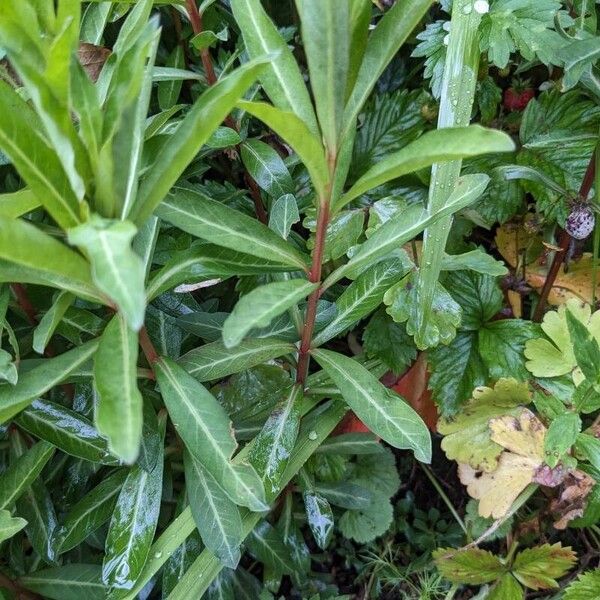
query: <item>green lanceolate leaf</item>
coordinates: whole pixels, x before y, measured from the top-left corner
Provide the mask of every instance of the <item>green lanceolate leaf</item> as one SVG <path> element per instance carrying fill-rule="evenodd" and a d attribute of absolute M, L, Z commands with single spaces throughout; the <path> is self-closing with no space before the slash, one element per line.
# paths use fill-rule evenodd
<path fill-rule="evenodd" d="M 0 543 L 11 538 L 12 537 L 26 526 L 28 522 L 24 519 L 19 517 L 12 517 L 10 512 L 7 510 L 0 510 Z"/>
<path fill-rule="evenodd" d="M 52 456 L 55 449 L 49 442 L 42 441 L 37 443 L 30 449 L 14 461 L 0 476 L 0 510 L 10 507 L 25 491 L 29 486 L 38 476 L 45 465 Z"/>
<path fill-rule="evenodd" d="M 155 447 L 154 468 L 150 471 L 145 471 L 139 464 L 132 467 L 121 489 L 111 520 L 105 546 L 105 554 L 102 570 L 102 580 L 106 585 L 114 588 L 128 590 L 133 587 L 143 569 L 149 554 L 158 520 L 162 495 L 164 451 L 163 447 L 164 429 L 160 435 L 160 443 Z"/>
<path fill-rule="evenodd" d="M 22 577 L 19 581 L 25 588 L 40 594 L 51 600 L 80 600 L 83 596 L 87 600 L 103 600 L 106 596 L 108 590 L 101 580 L 101 566 L 93 564 L 68 564 L 58 567 L 50 568 L 32 573 Z"/>
<path fill-rule="evenodd" d="M 467 127 L 440 129 L 425 133 L 417 140 L 411 143 L 396 153 L 390 155 L 373 167 L 355 183 L 352 188 L 339 200 L 338 209 L 364 193 L 386 182 L 423 168 L 429 167 L 435 163 L 458 160 L 469 157 L 498 152 L 509 152 L 515 149 L 514 143 L 510 137 L 503 132 L 484 128 L 478 125 L 472 125 Z"/>
<path fill-rule="evenodd" d="M 373 496 L 366 487 L 343 481 L 332 483 L 319 483 L 316 487 L 316 491 L 328 500 L 333 505 L 352 510 L 358 510 L 367 508 L 372 504 Z"/>
<path fill-rule="evenodd" d="M 106 440 L 98 432 L 90 421 L 78 413 L 63 406 L 43 399 L 37 399 L 16 417 L 16 421 L 19 426 L 36 437 L 49 442 L 64 452 L 73 456 L 94 462 L 110 465 L 116 465 L 120 461 L 109 454 Z"/>
<path fill-rule="evenodd" d="M 64 518 L 60 526 L 55 529 L 53 536 L 53 544 L 58 554 L 66 552 L 81 544 L 85 539 L 110 519 L 114 511 L 120 491 L 128 475 L 127 469 L 122 469 L 115 472 L 101 482 L 73 506 Z"/>
<path fill-rule="evenodd" d="M 389 63 L 421 20 L 432 3 L 432 0 L 399 0 L 394 5 L 382 18 L 370 36 L 352 93 L 347 103 L 344 116 L 345 131 L 346 135 L 355 127 L 356 118 L 367 100 L 381 75 Z"/>
<path fill-rule="evenodd" d="M 132 463 L 137 459 L 142 433 L 142 397 L 137 387 L 137 369 L 138 341 L 137 336 L 128 326 L 123 317 L 115 315 L 107 326 L 102 335 L 98 349 L 94 357 L 94 384 L 99 396 L 95 414 L 95 423 L 100 433 L 108 439 L 108 447 L 113 454 L 127 463 Z"/>
<path fill-rule="evenodd" d="M 204 281 L 229 278 L 235 275 L 261 275 L 267 272 L 285 272 L 296 268 L 287 266 L 275 261 L 257 257 L 210 244 L 201 243 L 187 250 L 175 254 L 159 271 L 154 273 L 147 287 L 147 296 L 150 301 L 162 293 L 185 283 L 194 284 Z"/>
<path fill-rule="evenodd" d="M 204 144 L 219 126 L 264 67 L 264 63 L 255 61 L 249 63 L 238 69 L 211 87 L 198 99 L 169 140 L 161 149 L 148 176 L 142 181 L 136 202 L 130 215 L 132 219 L 139 223 L 143 223 L 147 217 L 151 215 Z"/>
<path fill-rule="evenodd" d="M 344 107 L 349 66 L 350 44 L 350 6 L 348 2 L 339 3 L 335 0 L 296 0 L 296 5 L 301 19 L 303 40 L 309 68 L 311 85 L 323 137 L 328 148 L 333 152 L 337 150 L 343 125 Z"/>
<path fill-rule="evenodd" d="M 270 146 L 259 140 L 250 139 L 241 144 L 241 158 L 248 172 L 261 188 L 274 198 L 278 198 L 286 194 L 291 194 L 294 190 L 294 185 L 290 174 L 283 160 L 277 152 Z"/>
<path fill-rule="evenodd" d="M 352 359 L 334 352 L 319 349 L 312 351 L 312 355 L 332 379 L 348 404 L 361 420 L 376 434 L 380 436 L 391 445 L 398 448 L 411 449 L 417 459 L 428 463 L 431 459 L 431 438 L 425 425 L 418 415 L 402 398 L 388 390 L 364 367 Z"/>
<path fill-rule="evenodd" d="M 233 501 L 252 510 L 262 511 L 266 509 L 264 490 L 261 480 L 249 464 L 232 464 L 231 459 L 238 445 L 232 434 L 231 423 L 226 413 L 213 396 L 181 367 L 169 359 L 161 358 L 155 365 L 155 371 L 160 390 L 169 412 L 170 417 L 192 456 L 210 473 Z"/>
<path fill-rule="evenodd" d="M 320 196 L 324 196 L 329 178 L 329 169 L 320 138 L 311 131 L 306 123 L 295 114 L 267 104 L 258 102 L 239 101 L 238 106 L 250 114 L 261 120 L 291 146 L 298 155 L 308 170 L 316 190 Z"/>
<path fill-rule="evenodd" d="M 383 447 L 372 433 L 346 433 L 328 438 L 317 450 L 318 453 L 347 455 L 379 454 L 383 452 Z"/>
<path fill-rule="evenodd" d="M 0 216 L 6 218 L 15 219 L 39 207 L 40 203 L 29 188 L 25 188 L 16 192 L 0 194 Z"/>
<path fill-rule="evenodd" d="M 334 521 L 333 511 L 327 499 L 319 493 L 312 489 L 303 491 L 303 497 L 307 519 L 309 527 L 318 546 L 322 549 L 326 549 L 333 535 Z"/>
<path fill-rule="evenodd" d="M 372 312 L 381 304 L 386 291 L 398 281 L 406 273 L 406 267 L 401 259 L 391 259 L 377 264 L 364 272 L 344 291 L 335 304 L 337 311 L 334 319 L 314 338 L 313 346 L 317 347 L 340 334 Z"/>
<path fill-rule="evenodd" d="M 302 386 L 293 386 L 288 390 L 284 400 L 270 415 L 261 431 L 255 439 L 250 455 L 250 461 L 264 481 L 267 488 L 272 494 L 276 494 L 280 490 L 281 480 L 297 439 L 300 423 L 300 403 L 302 399 Z"/>
<path fill-rule="evenodd" d="M 272 103 L 282 110 L 291 112 L 298 116 L 315 136 L 319 137 L 319 130 L 310 98 L 300 70 L 290 49 L 265 11 L 260 0 L 232 0 L 231 5 L 234 16 L 241 29 L 247 51 L 251 57 L 256 58 L 270 54 L 271 58 L 260 75 L 260 80 Z"/>
<path fill-rule="evenodd" d="M 357 249 L 347 264 L 337 269 L 323 284 L 327 287 L 345 276 L 355 277 L 369 265 L 381 257 L 385 256 L 412 239 L 430 225 L 439 219 L 456 212 L 476 201 L 484 191 L 489 181 L 489 177 L 482 174 L 468 175 L 461 178 L 454 192 L 445 205 L 438 211 L 432 214 L 416 206 L 412 206 L 386 222 L 365 242 Z"/>
<path fill-rule="evenodd" d="M 246 339 L 234 348 L 228 350 L 222 342 L 214 342 L 190 351 L 179 359 L 179 364 L 191 375 L 200 382 L 215 380 L 239 372 L 286 354 L 294 352 L 295 348 L 291 343 L 271 338 L 264 339 Z"/>
<path fill-rule="evenodd" d="M 76 225 L 81 221 L 79 202 L 56 153 L 51 150 L 48 140 L 41 133 L 44 129 L 40 120 L 32 109 L 7 82 L 0 81 L 0 149 L 8 155 L 29 187 L 41 203 L 61 227 L 66 228 Z"/>
<path fill-rule="evenodd" d="M 293 247 L 266 226 L 252 218 L 209 198 L 202 193 L 178 187 L 158 208 L 157 215 L 164 220 L 195 236 L 202 238 L 217 245 L 265 259 L 294 267 L 301 270 L 307 270 L 308 258 Z"/>
<path fill-rule="evenodd" d="M 137 228 L 131 223 L 126 221 L 113 221 L 94 216 L 90 221 L 68 232 L 69 242 L 84 249 L 90 259 L 93 279 L 98 288 L 113 300 L 133 330 L 138 331 L 143 323 L 145 307 L 144 280 L 144 266 L 138 255 L 134 253 L 131 244 Z"/>
<path fill-rule="evenodd" d="M 67 310 L 74 300 L 74 296 L 68 292 L 61 292 L 58 296 L 48 311 L 44 315 L 35 329 L 33 339 L 33 349 L 41 355 L 44 351 L 62 318 Z"/>
<path fill-rule="evenodd" d="M 237 567 L 241 556 L 240 543 L 242 532 L 242 523 L 239 509 L 229 497 L 211 474 L 195 459 L 186 451 L 184 455 L 186 490 L 192 513 L 202 540 L 206 547 L 216 555 L 226 567 L 233 569 Z"/>
<path fill-rule="evenodd" d="M 39 229 L 23 220 L 0 217 L 0 281 L 17 281 L 25 283 L 31 283 L 61 288 L 88 299 L 102 302 L 102 297 L 93 282 L 89 266 L 81 256 Z"/>
<path fill-rule="evenodd" d="M 319 284 L 314 284 L 302 279 L 292 279 L 286 281 L 274 282 L 258 287 L 242 297 L 235 306 L 231 314 L 225 321 L 223 328 L 223 340 L 226 348 L 232 348 L 238 345 L 249 331 L 258 327 L 267 327 L 273 319 L 299 303 L 317 288 Z"/>
<path fill-rule="evenodd" d="M 279 234 L 283 239 L 287 239 L 294 224 L 300 221 L 300 217 L 296 198 L 291 194 L 287 194 L 277 199 L 273 204 L 269 213 L 269 228 Z"/>
<path fill-rule="evenodd" d="M 39 364 L 27 372 L 20 374 L 18 383 L 13 386 L 8 384 L 0 385 L 0 423 L 6 422 L 25 408 L 34 400 L 44 394 L 58 384 L 68 378 L 70 374 L 87 362 L 92 356 L 98 347 L 98 340 L 93 340 L 54 358 L 41 360 Z"/>
<path fill-rule="evenodd" d="M 280 534 L 275 528 L 266 521 L 262 520 L 253 530 L 246 542 L 246 545 L 251 554 L 256 558 L 275 571 L 279 575 L 286 574 L 290 574 L 295 571 L 295 567 L 289 556 L 289 551 L 286 547 Z"/>

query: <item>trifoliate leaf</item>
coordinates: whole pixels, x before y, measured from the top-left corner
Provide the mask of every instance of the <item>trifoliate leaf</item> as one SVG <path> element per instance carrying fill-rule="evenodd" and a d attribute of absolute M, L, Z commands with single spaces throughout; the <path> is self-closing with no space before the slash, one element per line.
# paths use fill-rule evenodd
<path fill-rule="evenodd" d="M 536 472 L 543 462 L 544 440 L 546 429 L 536 416 L 527 409 L 522 409 L 518 416 L 507 416 L 491 419 L 489 424 L 491 440 L 504 449 L 499 458 L 497 468 L 491 472 L 482 472 L 473 468 L 468 464 L 459 464 L 459 475 L 461 482 L 465 485 L 470 496 L 479 500 L 479 514 L 484 517 L 500 518 L 505 515 L 521 492 L 531 483 Z"/>
<path fill-rule="evenodd" d="M 560 542 L 552 545 L 548 544 L 524 550 L 517 555 L 512 566 L 512 573 L 523 585 L 533 590 L 559 588 L 557 580 L 566 574 L 574 564 L 576 560 L 576 555 L 570 547 L 563 547 Z"/>
<path fill-rule="evenodd" d="M 441 444 L 442 448 L 449 459 L 468 464 L 473 468 L 487 472 L 493 471 L 497 467 L 499 457 L 502 452 L 502 446 L 491 439 L 489 424 L 491 419 L 506 415 L 515 415 L 520 413 L 519 405 L 528 405 L 531 400 L 529 391 L 526 383 L 520 383 L 513 379 L 501 379 L 496 384 L 494 388 L 480 387 L 474 390 L 472 399 L 454 420 L 442 419 L 438 422 L 438 431 L 445 436 Z"/>
<path fill-rule="evenodd" d="M 396 374 L 400 374 L 416 359 L 417 351 L 404 325 L 395 323 L 382 309 L 375 313 L 370 320 L 363 333 L 363 348 L 369 357 L 379 359 L 392 371 Z"/>
<path fill-rule="evenodd" d="M 572 582 L 567 588 L 564 595 L 564 600 L 595 600 L 600 597 L 600 569 L 594 569 L 579 575 L 576 581 Z"/>
<path fill-rule="evenodd" d="M 553 30 L 555 16 L 561 7 L 561 3 L 557 0 L 495 0 L 492 4 L 490 11 L 482 19 L 480 43 L 481 50 L 488 53 L 489 61 L 501 69 L 506 67 L 512 53 L 517 51 L 527 60 L 532 60 L 536 57 L 545 64 L 549 64 L 557 47 L 561 45 L 561 39 L 558 33 Z"/>
<path fill-rule="evenodd" d="M 495 581 L 508 570 L 506 565 L 496 556 L 490 552 L 479 548 L 472 548 L 462 551 L 451 548 L 439 548 L 433 552 L 432 556 L 439 571 L 445 578 L 454 583 L 464 583 L 472 585 L 478 585 Z"/>
<path fill-rule="evenodd" d="M 437 345 L 440 341 L 444 344 L 450 343 L 456 334 L 456 330 L 461 321 L 462 309 L 441 284 L 437 281 L 435 288 L 432 310 L 432 318 L 427 321 L 424 332 L 415 341 L 417 347 L 422 349 Z M 420 312 L 422 311 L 422 303 L 420 302 L 417 271 L 413 271 L 386 292 L 384 302 L 388 307 L 387 311 L 397 323 L 407 322 L 406 329 L 410 335 L 414 336 L 419 333 Z"/>
<path fill-rule="evenodd" d="M 525 347 L 526 367 L 535 377 L 556 377 L 573 373 L 576 382 L 581 381 L 581 372 L 573 372 L 577 365 L 566 316 L 567 310 L 589 329 L 596 341 L 600 343 L 600 310 L 591 315 L 591 309 L 589 305 L 582 305 L 577 299 L 571 299 L 557 310 L 545 314 L 541 327 L 547 338 L 538 338 L 527 341 Z"/>

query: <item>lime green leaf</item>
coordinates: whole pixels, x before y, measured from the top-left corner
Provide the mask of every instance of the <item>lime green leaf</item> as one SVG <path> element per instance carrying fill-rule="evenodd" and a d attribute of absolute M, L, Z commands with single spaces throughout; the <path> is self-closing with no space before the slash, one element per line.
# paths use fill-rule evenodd
<path fill-rule="evenodd" d="M 98 341 L 94 340 L 54 358 L 41 360 L 38 364 L 30 370 L 20 375 L 18 383 L 13 386 L 8 384 L 0 385 L 0 423 L 6 422 L 25 408 L 34 400 L 44 394 L 58 384 L 67 379 L 72 372 L 76 370 L 89 360 L 98 348 Z"/>
<path fill-rule="evenodd" d="M 24 220 L 0 217 L 0 278 L 4 281 L 6 276 L 14 278 L 7 280 L 39 284 L 61 288 L 88 299 L 103 302 L 102 297 L 93 283 L 89 265 L 79 254 Z"/>
<path fill-rule="evenodd" d="M 39 207 L 40 203 L 33 192 L 29 188 L 25 188 L 16 192 L 0 194 L 0 216 L 9 219 L 15 219 Z"/>
<path fill-rule="evenodd" d="M 514 143 L 508 135 L 496 130 L 486 129 L 478 125 L 474 125 L 467 127 L 445 128 L 432 131 L 425 134 L 399 151 L 387 157 L 363 175 L 341 199 L 337 209 L 368 191 L 398 177 L 441 162 L 460 160 L 464 158 L 483 154 L 499 152 L 509 152 L 514 150 Z"/>
<path fill-rule="evenodd" d="M 256 58 L 271 55 L 266 67 L 260 74 L 260 80 L 272 103 L 280 109 L 294 114 L 305 123 L 314 136 L 319 137 L 319 129 L 308 91 L 293 54 L 264 9 L 260 0 L 232 0 L 231 6 L 236 22 L 240 26 L 246 48 L 251 58 Z"/>
<path fill-rule="evenodd" d="M 597 569 L 585 572 L 579 575 L 577 579 L 569 585 L 565 591 L 564 600 L 594 600 L 600 595 L 600 571 Z"/>
<path fill-rule="evenodd" d="M 228 350 L 222 342 L 215 342 L 190 351 L 179 359 L 179 363 L 188 373 L 201 382 L 215 380 L 250 368 L 283 355 L 293 352 L 295 348 L 292 344 L 271 338 L 272 339 L 246 339 L 234 348 Z"/>
<path fill-rule="evenodd" d="M 597 381 L 599 377 L 600 367 L 598 359 L 600 355 L 600 347 L 592 332 L 587 326 L 582 323 L 572 311 L 568 309 L 566 312 L 566 317 L 568 329 L 573 346 L 574 355 L 578 366 L 588 381 L 592 383 Z"/>
<path fill-rule="evenodd" d="M 143 399 L 137 387 L 137 367 L 138 345 L 137 335 L 128 326 L 122 316 L 116 314 L 107 326 L 102 335 L 98 349 L 94 357 L 94 384 L 99 396 L 95 414 L 95 423 L 100 433 L 108 439 L 108 445 L 111 452 L 129 464 L 133 463 L 138 456 L 142 435 L 142 415 Z"/>
<path fill-rule="evenodd" d="M 239 509 L 207 469 L 186 451 L 184 457 L 186 491 L 194 519 L 202 540 L 207 548 L 211 551 L 222 561 L 223 565 L 231 569 L 236 569 L 241 556 L 240 543 L 242 535 L 242 524 Z"/>
<path fill-rule="evenodd" d="M 392 446 L 403 449 L 411 449 L 418 460 L 429 462 L 431 458 L 431 438 L 425 425 L 416 412 L 399 396 L 389 391 L 364 367 L 352 359 L 330 351 L 322 350 L 313 350 L 312 355 L 332 379 L 351 408 L 364 423 L 375 433 L 380 436 Z"/>
<path fill-rule="evenodd" d="M 559 542 L 552 545 L 546 544 L 532 548 L 525 549 L 517 555 L 512 566 L 512 571 L 515 577 L 524 585 L 532 590 L 559 588 L 556 580 L 565 575 L 576 562 L 576 555 L 570 547 L 565 547 Z"/>
<path fill-rule="evenodd" d="M 157 215 L 164 220 L 195 236 L 202 238 L 217 245 L 265 259 L 278 262 L 303 270 L 307 270 L 307 258 L 266 226 L 252 218 L 237 211 L 196 191 L 177 187 L 158 208 Z"/>
<path fill-rule="evenodd" d="M 255 61 L 248 63 L 221 80 L 202 94 L 164 146 L 160 150 L 147 177 L 141 183 L 137 199 L 130 216 L 136 222 L 142 223 L 151 215 L 204 144 L 230 112 L 242 95 L 255 80 L 260 71 L 264 68 L 264 58 L 261 62 Z"/>
<path fill-rule="evenodd" d="M 503 447 L 491 440 L 489 425 L 491 419 L 504 415 L 516 415 L 520 411 L 519 406 L 529 404 L 531 400 L 529 391 L 526 383 L 520 383 L 513 379 L 500 379 L 493 388 L 479 387 L 474 390 L 472 399 L 453 420 L 441 419 L 438 424 L 438 431 L 445 436 L 442 442 L 442 448 L 450 460 L 469 464 L 472 468 L 490 472 L 496 468 Z"/>
<path fill-rule="evenodd" d="M 0 543 L 11 538 L 12 537 L 26 526 L 28 522 L 24 519 L 19 517 L 12 517 L 10 512 L 7 510 L 0 510 Z"/>
<path fill-rule="evenodd" d="M 554 468 L 575 443 L 581 430 L 582 424 L 580 416 L 574 412 L 566 412 L 553 419 L 548 428 L 544 447 L 545 461 L 550 467 Z"/>
<path fill-rule="evenodd" d="M 191 454 L 214 478 L 233 501 L 252 510 L 261 511 L 266 509 L 263 485 L 255 470 L 248 464 L 232 464 L 231 459 L 237 447 L 228 416 L 213 396 L 181 367 L 169 359 L 162 358 L 155 365 L 156 378 L 171 418 Z"/>
<path fill-rule="evenodd" d="M 508 568 L 499 558 L 490 552 L 479 548 L 470 548 L 466 550 L 458 550 L 450 548 L 439 548 L 433 552 L 433 558 L 438 569 L 445 578 L 454 583 L 465 583 L 473 585 L 477 585 L 494 581 L 507 572 Z"/>
<path fill-rule="evenodd" d="M 319 285 L 302 279 L 291 279 L 291 280 L 269 283 L 254 289 L 239 300 L 229 317 L 224 322 L 222 335 L 225 347 L 230 348 L 237 346 L 251 329 L 259 327 L 267 327 L 273 319 L 292 307 L 296 305 L 314 291 Z"/>
<path fill-rule="evenodd" d="M 134 253 L 131 244 L 137 230 L 132 223 L 125 221 L 113 221 L 94 216 L 89 222 L 68 231 L 69 242 L 85 250 L 91 261 L 93 279 L 98 288 L 113 300 L 133 330 L 138 331 L 143 324 L 145 308 L 144 279 L 144 266 L 138 255 Z"/>
<path fill-rule="evenodd" d="M 0 476 L 0 511 L 13 505 L 16 500 L 23 494 L 40 473 L 53 454 L 55 449 L 50 443 L 43 441 L 36 443 L 33 447 L 17 458 Z"/>

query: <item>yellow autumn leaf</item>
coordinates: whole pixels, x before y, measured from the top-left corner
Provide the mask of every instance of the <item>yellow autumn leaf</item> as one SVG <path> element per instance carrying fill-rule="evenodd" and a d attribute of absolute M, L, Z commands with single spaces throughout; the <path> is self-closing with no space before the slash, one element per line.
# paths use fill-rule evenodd
<path fill-rule="evenodd" d="M 529 409 L 523 409 L 518 416 L 505 416 L 491 419 L 489 424 L 491 440 L 504 449 L 498 460 L 497 468 L 490 472 L 478 471 L 466 463 L 459 464 L 459 478 L 466 487 L 469 495 L 479 501 L 479 514 L 483 517 L 501 518 L 506 514 L 521 492 L 531 483 L 536 472 L 543 463 L 545 427 Z"/>

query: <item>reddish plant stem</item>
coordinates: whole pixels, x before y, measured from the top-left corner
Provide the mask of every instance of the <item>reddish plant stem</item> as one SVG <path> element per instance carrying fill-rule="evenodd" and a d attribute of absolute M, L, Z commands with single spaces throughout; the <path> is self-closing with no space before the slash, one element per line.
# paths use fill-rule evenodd
<path fill-rule="evenodd" d="M 154 363 L 156 363 L 159 359 L 159 355 L 150 338 L 147 329 L 145 325 L 139 330 L 139 343 L 142 350 L 151 369 Z"/>
<path fill-rule="evenodd" d="M 0 573 L 0 587 L 4 588 L 13 592 L 18 600 L 43 600 L 42 596 L 41 596 L 22 587 L 18 582 L 11 579 L 2 573 Z"/>
<path fill-rule="evenodd" d="M 549 295 L 553 287 L 561 267 L 565 259 L 572 238 L 565 230 L 561 229 L 558 240 L 559 249 L 555 252 L 552 263 L 540 294 L 540 298 L 533 315 L 532 320 L 535 322 L 541 322 Z M 596 152 L 594 152 L 591 158 L 578 193 L 579 200 L 586 201 L 593 185 L 596 173 Z"/>
<path fill-rule="evenodd" d="M 255 212 L 258 220 L 265 224 L 269 221 L 263 202 L 259 187 L 249 173 L 246 170 L 244 177 L 251 194 L 255 208 Z M 202 14 L 199 11 L 195 0 L 186 0 L 186 6 L 188 15 L 194 34 L 197 35 L 203 32 Z M 212 86 L 217 82 L 217 78 L 214 69 L 211 56 L 208 48 L 204 48 L 200 53 L 208 85 Z M 231 116 L 227 116 L 225 120 L 226 125 L 239 133 L 239 126 Z"/>
<path fill-rule="evenodd" d="M 320 286 L 309 296 L 299 352 L 297 370 L 297 383 L 304 385 L 308 372 L 309 358 L 317 311 L 317 307 L 321 292 Z M 318 215 L 312 264 L 309 274 L 309 280 L 313 283 L 320 283 L 322 274 L 322 266 L 327 228 L 329 221 L 329 202 L 327 198 L 327 201 L 321 202 Z"/>
<path fill-rule="evenodd" d="M 28 296 L 27 291 L 24 285 L 20 283 L 13 283 L 11 286 L 19 305 L 25 314 L 30 325 L 35 327 L 38 323 L 37 314 L 35 309 Z"/>

